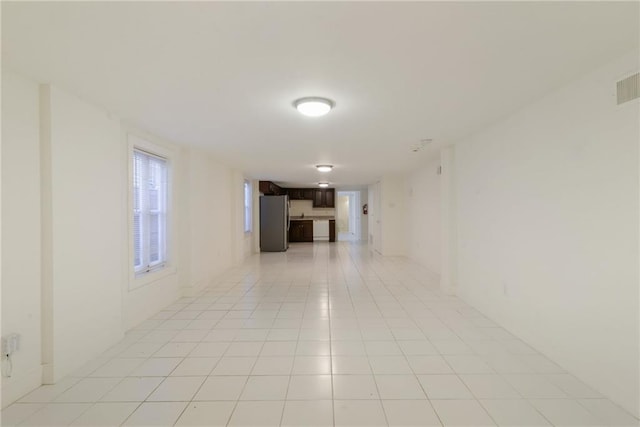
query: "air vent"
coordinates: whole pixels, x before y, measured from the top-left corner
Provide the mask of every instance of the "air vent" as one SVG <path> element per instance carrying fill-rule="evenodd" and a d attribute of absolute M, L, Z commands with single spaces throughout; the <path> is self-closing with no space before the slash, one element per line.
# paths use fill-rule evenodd
<path fill-rule="evenodd" d="M 640 97 L 640 73 L 637 73 L 617 82 L 617 105 L 627 102 Z"/>

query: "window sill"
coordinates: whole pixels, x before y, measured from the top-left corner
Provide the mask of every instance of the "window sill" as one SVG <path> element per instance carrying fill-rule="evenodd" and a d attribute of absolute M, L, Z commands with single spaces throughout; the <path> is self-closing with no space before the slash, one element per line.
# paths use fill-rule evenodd
<path fill-rule="evenodd" d="M 138 273 L 132 273 L 129 282 L 129 291 L 132 291 L 153 283 L 172 275 L 176 274 L 177 270 L 175 267 L 170 266 L 166 266 L 160 269 L 148 272 Z"/>

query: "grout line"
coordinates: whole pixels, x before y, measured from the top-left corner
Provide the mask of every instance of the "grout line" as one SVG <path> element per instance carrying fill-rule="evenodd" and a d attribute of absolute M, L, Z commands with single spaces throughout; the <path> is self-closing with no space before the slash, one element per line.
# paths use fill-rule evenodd
<path fill-rule="evenodd" d="M 339 241 L 335 246 L 315 245 L 311 247 L 311 269 L 302 252 L 285 254 L 282 264 L 287 268 L 265 269 L 265 264 L 255 263 L 233 270 L 233 277 L 222 279 L 206 287 L 195 296 L 180 298 L 157 313 L 168 312 L 173 314 L 156 314 L 143 322 L 155 325 L 149 329 L 132 328 L 121 341 L 87 364 L 98 363 L 83 376 L 67 376 L 77 380 L 46 402 L 15 402 L 19 405 L 42 403 L 42 407 L 26 418 L 23 422 L 41 411 L 48 405 L 72 403 L 52 401 L 85 379 L 120 378 L 119 382 L 99 398 L 104 397 L 150 359 L 181 359 L 167 375 L 135 376 L 141 378 L 163 378 L 143 401 L 133 402 L 138 406 L 126 417 L 125 422 L 146 402 L 162 403 L 148 400 L 169 378 L 186 377 L 205 377 L 179 415 L 177 421 L 193 403 L 198 403 L 194 399 L 224 357 L 247 357 L 255 359 L 241 390 L 228 416 L 227 425 L 231 421 L 250 378 L 257 363 L 261 357 L 289 357 L 293 359 L 279 423 L 283 422 L 296 359 L 303 357 L 328 357 L 331 378 L 332 423 L 336 423 L 334 371 L 333 357 L 354 357 L 354 355 L 333 355 L 337 342 L 362 342 L 369 369 L 378 393 L 378 399 L 348 399 L 353 400 L 378 401 L 388 424 L 388 415 L 383 404 L 384 400 L 407 400 L 403 399 L 383 399 L 376 376 L 408 376 L 417 381 L 425 397 L 428 403 L 442 424 L 432 400 L 461 400 L 457 399 L 430 399 L 418 375 L 454 375 L 470 393 L 469 400 L 476 401 L 492 420 L 494 418 L 481 401 L 495 398 L 478 398 L 462 377 L 477 375 L 491 375 L 507 383 L 519 397 L 518 401 L 527 402 L 540 416 L 549 421 L 531 402 L 536 399 L 526 397 L 506 379 L 511 375 L 525 375 L 546 380 L 547 375 L 504 347 L 511 342 L 525 342 L 514 335 L 517 340 L 503 339 L 488 329 L 506 330 L 498 324 L 484 327 L 479 319 L 489 319 L 460 299 L 444 296 L 413 269 L 398 270 L 406 267 L 401 259 L 384 258 L 376 254 L 363 253 L 361 247 Z M 489 338 L 485 340 L 505 349 L 505 354 L 533 370 L 529 373 L 497 372 L 490 360 L 491 353 L 484 354 L 482 350 L 487 348 L 468 339 L 475 329 Z M 214 347 L 228 344 L 218 356 L 201 356 L 216 359 L 207 375 L 171 375 L 188 359 L 198 359 L 192 355 L 204 342 Z M 305 342 L 328 343 L 329 355 L 323 356 L 318 354 L 298 355 L 303 329 L 318 330 L 317 325 L 328 326 L 328 340 L 305 340 Z M 397 338 L 404 328 L 417 329 L 424 337 L 415 341 L 430 343 L 438 354 L 409 355 L 399 343 L 407 340 Z M 437 356 L 451 369 L 451 373 L 417 374 L 409 362 L 412 356 Z M 140 363 L 125 377 L 90 376 L 116 359 L 139 359 Z M 372 358 L 397 357 L 412 369 L 408 374 L 374 374 Z M 489 366 L 492 372 L 463 374 L 452 368 L 451 356 L 474 356 Z M 432 342 L 454 339 L 471 348 L 469 355 L 455 355 L 439 349 Z M 295 342 L 292 355 L 262 355 L 267 342 Z M 400 354 L 386 355 L 370 354 L 366 344 L 378 341 L 390 342 L 400 349 Z M 257 354 L 232 356 L 226 354 L 234 343 L 262 343 Z M 298 331 L 294 340 L 276 341 L 267 340 L 271 331 L 294 329 Z M 236 335 L 228 341 L 204 341 L 213 330 L 235 330 Z M 169 344 L 193 348 L 181 356 L 155 356 Z M 240 341 L 237 335 L 250 330 L 267 330 L 264 340 Z M 431 324 L 438 324 L 452 336 L 448 339 L 433 339 L 426 331 Z M 385 339 L 366 339 L 363 330 L 377 330 L 377 325 L 390 332 L 392 336 Z M 359 332 L 354 340 L 334 340 L 341 325 Z M 155 350 L 141 357 L 120 356 L 138 344 Z M 600 418 L 586 408 L 580 398 L 568 396 L 559 400 L 576 402 L 595 418 Z M 205 312 L 219 312 L 223 315 L 216 319 L 199 319 Z M 117 403 L 97 401 L 80 403 L 89 405 L 74 421 L 98 403 Z M 187 341 L 172 341 L 181 334 L 196 337 Z M 188 329 L 199 321 L 209 328 Z M 152 339 L 155 335 L 171 336 L 167 341 Z M 188 310 L 194 304 L 208 307 L 203 310 Z M 266 310 L 275 312 L 274 317 L 260 317 Z M 421 305 L 430 316 L 419 318 Z M 158 329 L 164 326 L 183 325 L 180 329 Z M 216 329 L 227 321 L 233 327 Z M 321 300 L 325 306 L 314 307 Z M 294 399 L 316 401 L 326 399 Z M 173 319 L 194 316 L 190 319 Z M 338 374 L 347 376 L 361 374 Z M 558 398 L 538 398 L 544 400 Z"/>

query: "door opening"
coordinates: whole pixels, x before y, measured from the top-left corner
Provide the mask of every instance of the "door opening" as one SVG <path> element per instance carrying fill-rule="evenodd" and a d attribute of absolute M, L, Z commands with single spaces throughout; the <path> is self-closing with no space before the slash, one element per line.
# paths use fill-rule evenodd
<path fill-rule="evenodd" d="M 341 241 L 359 241 L 361 237 L 360 191 L 337 191 L 336 220 L 336 225 L 337 239 Z"/>

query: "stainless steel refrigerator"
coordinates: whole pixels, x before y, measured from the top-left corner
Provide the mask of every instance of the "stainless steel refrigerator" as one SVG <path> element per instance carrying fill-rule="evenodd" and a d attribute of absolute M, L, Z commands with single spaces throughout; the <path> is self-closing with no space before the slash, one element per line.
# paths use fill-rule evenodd
<path fill-rule="evenodd" d="M 289 217 L 289 203 L 288 196 L 260 196 L 260 250 L 263 252 L 271 252 L 286 251 L 288 247 Z"/>

